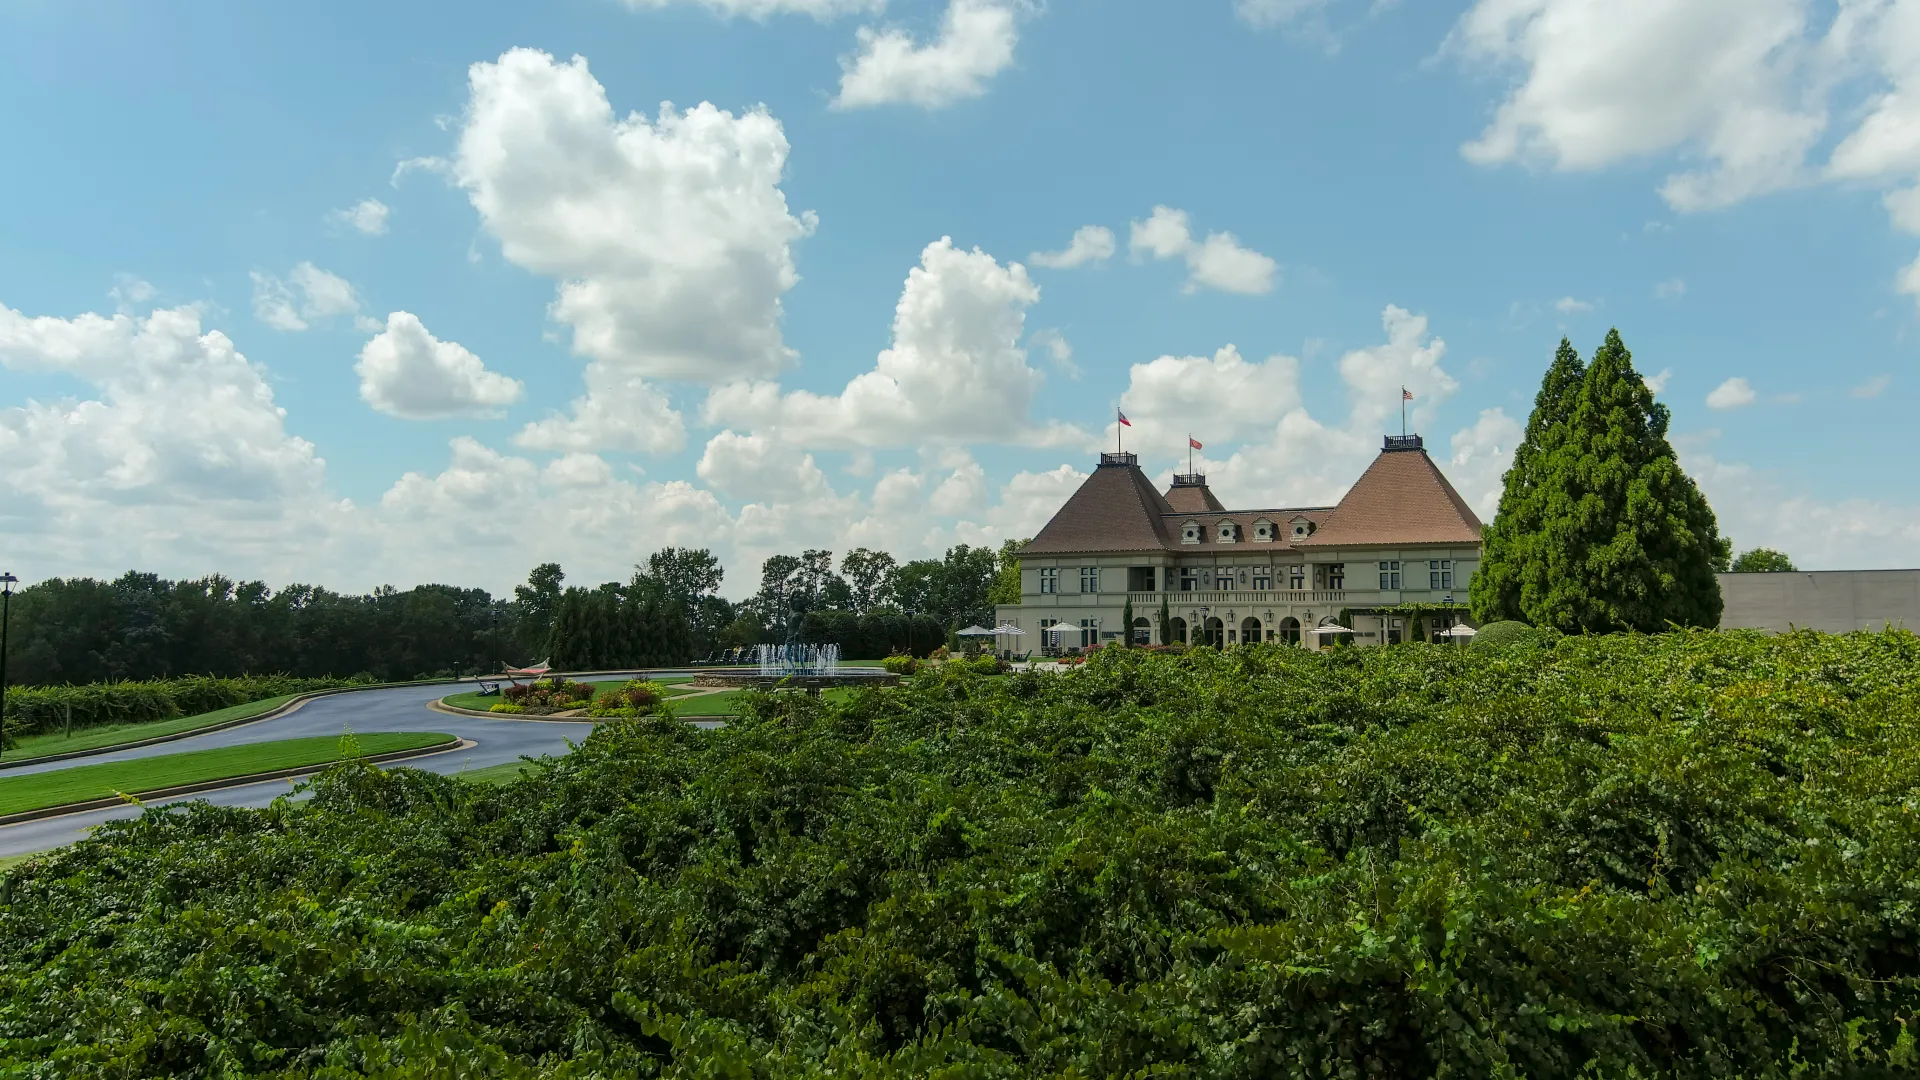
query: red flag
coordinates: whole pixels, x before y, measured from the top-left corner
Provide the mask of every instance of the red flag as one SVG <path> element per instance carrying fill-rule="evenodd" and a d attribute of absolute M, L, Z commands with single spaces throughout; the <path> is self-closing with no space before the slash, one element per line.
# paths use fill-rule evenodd
<path fill-rule="evenodd" d="M 1201 443 L 1190 436 L 1189 439 L 1189 444 L 1191 449 L 1202 449 L 1203 447 Z"/>
<path fill-rule="evenodd" d="M 1409 401 L 1414 400 L 1414 395 L 1403 386 L 1403 400 Z"/>
<path fill-rule="evenodd" d="M 1129 419 L 1125 416 L 1124 412 L 1119 412 L 1118 413 L 1118 423 L 1124 426 L 1131 426 Z"/>

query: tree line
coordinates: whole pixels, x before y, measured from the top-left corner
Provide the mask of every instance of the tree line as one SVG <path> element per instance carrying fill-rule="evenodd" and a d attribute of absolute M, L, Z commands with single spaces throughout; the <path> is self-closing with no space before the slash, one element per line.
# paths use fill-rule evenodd
<path fill-rule="evenodd" d="M 888 553 L 861 548 L 846 553 L 836 566 L 829 550 L 772 556 L 762 564 L 759 591 L 737 604 L 719 595 L 726 572 L 713 552 L 669 547 L 649 556 L 626 581 L 569 587 L 560 564 L 542 563 L 508 597 L 439 583 L 353 595 L 303 583 L 275 590 L 262 581 L 236 581 L 221 575 L 175 580 L 133 570 L 111 581 L 86 577 L 47 579 L 13 597 L 8 681 L 31 685 L 278 673 L 302 677 L 360 677 L 381 681 L 484 672 L 545 659 L 561 669 L 601 669 L 686 663 L 731 648 L 792 639 L 840 643 L 844 655 L 931 650 L 954 628 L 991 619 L 992 604 L 1018 600 L 1017 541 L 999 550 L 958 544 L 941 558 L 901 562 Z"/>

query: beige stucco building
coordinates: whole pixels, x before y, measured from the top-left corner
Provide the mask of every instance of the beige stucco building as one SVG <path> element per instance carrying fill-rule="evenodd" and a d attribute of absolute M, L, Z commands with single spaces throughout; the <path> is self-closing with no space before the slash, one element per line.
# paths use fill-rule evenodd
<path fill-rule="evenodd" d="M 1167 491 L 1159 491 L 1128 452 L 1103 454 L 1095 471 L 1021 553 L 1022 603 L 997 607 L 996 619 L 1024 630 L 1027 642 L 1075 649 L 1120 640 L 1130 631 L 1138 643 L 1162 644 L 1161 611 L 1166 606 L 1167 640 L 1228 646 L 1257 640 L 1313 644 L 1309 629 L 1349 618 L 1357 645 L 1401 641 L 1413 632 L 1415 604 L 1422 631 L 1431 634 L 1464 617 L 1468 583 L 1480 559 L 1481 523 L 1430 458 L 1418 436 L 1389 436 L 1381 453 L 1336 506 L 1228 510 L 1214 497 L 1203 475 L 1176 475 Z M 1045 632 L 1061 623 L 1071 629 L 1058 635 Z M 1128 628 L 1124 614 L 1131 599 L 1133 622 Z"/>

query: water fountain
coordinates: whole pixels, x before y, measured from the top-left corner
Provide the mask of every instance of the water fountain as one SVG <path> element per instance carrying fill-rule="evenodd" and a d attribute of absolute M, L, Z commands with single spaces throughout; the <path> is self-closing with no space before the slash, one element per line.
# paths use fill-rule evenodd
<path fill-rule="evenodd" d="M 755 657 L 761 676 L 834 675 L 839 671 L 839 646 L 835 644 L 819 645 L 786 644 L 782 645 L 763 644 L 756 647 Z"/>
<path fill-rule="evenodd" d="M 816 695 L 825 688 L 865 685 L 896 685 L 899 681 L 898 675 L 876 668 L 842 668 L 839 648 L 836 644 L 809 645 L 791 642 L 783 644 L 762 644 L 755 648 L 753 669 L 719 669 L 702 671 L 693 679 L 693 685 L 705 687 L 734 687 L 766 690 L 781 689 L 801 689 Z"/>

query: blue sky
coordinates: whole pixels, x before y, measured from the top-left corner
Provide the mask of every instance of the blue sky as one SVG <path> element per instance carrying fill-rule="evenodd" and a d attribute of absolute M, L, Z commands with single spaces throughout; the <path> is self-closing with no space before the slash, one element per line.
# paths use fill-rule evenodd
<path fill-rule="evenodd" d="M 739 594 L 768 552 L 865 544 L 907 555 L 1031 534 L 1090 466 L 1122 405 L 1150 471 L 1171 471 L 1191 430 L 1230 505 L 1332 502 L 1397 422 L 1403 382 L 1434 456 L 1486 515 L 1542 369 L 1562 333 L 1587 352 L 1615 325 L 1675 412 L 1674 438 L 1739 546 L 1779 545 L 1810 567 L 1915 565 L 1920 539 L 1920 479 L 1883 445 L 1911 426 L 1920 209 L 1920 4 L 1909 0 L 1482 0 L 1421 4 L 1336 0 L 568 0 L 544 5 L 431 5 L 16 2 L 0 10 L 0 135 L 13 150 L 0 187 L 0 557 L 26 579 L 138 568 L 366 586 L 442 579 L 500 589 L 546 558 L 600 581 L 668 542 L 720 550 Z"/>

